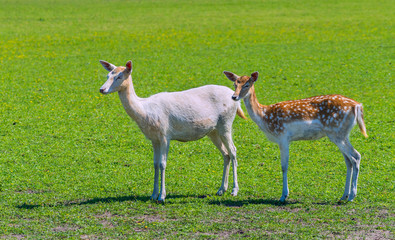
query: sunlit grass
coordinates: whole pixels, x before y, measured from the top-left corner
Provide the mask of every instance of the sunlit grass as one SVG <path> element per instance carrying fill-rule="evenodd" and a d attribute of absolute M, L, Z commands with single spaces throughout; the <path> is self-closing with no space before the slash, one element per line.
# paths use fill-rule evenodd
<path fill-rule="evenodd" d="M 247 237 L 272 239 L 287 238 L 392 238 L 394 229 L 394 83 L 394 58 L 393 3 L 389 1 L 329 1 L 322 3 L 315 1 L 161 1 L 52 1 L 0 0 L 0 154 L 0 238 L 80 238 L 84 239 L 119 238 L 236 238 Z M 344 190 L 346 167 L 338 149 L 328 139 L 312 142 L 298 142 L 291 145 L 289 177 L 290 195 L 287 205 L 279 204 L 282 179 L 278 147 L 267 140 L 252 120 L 236 119 L 234 123 L 234 139 L 238 152 L 240 193 L 237 197 L 215 195 L 222 177 L 222 157 L 208 139 L 186 143 L 172 142 L 166 175 L 168 195 L 165 206 L 149 201 L 153 185 L 153 155 L 150 143 L 125 113 L 116 94 L 102 96 L 98 90 L 105 80 L 106 72 L 99 63 L 100 58 L 121 66 L 131 59 L 134 67 L 133 78 L 137 94 L 142 98 L 161 91 L 178 91 L 207 84 L 232 85 L 221 72 L 226 69 L 241 75 L 259 71 L 260 77 L 256 85 L 258 99 L 263 104 L 324 94 L 340 93 L 363 103 L 369 138 L 364 139 L 356 127 L 351 134 L 351 141 L 362 156 L 358 195 L 353 203 L 337 204 Z"/>

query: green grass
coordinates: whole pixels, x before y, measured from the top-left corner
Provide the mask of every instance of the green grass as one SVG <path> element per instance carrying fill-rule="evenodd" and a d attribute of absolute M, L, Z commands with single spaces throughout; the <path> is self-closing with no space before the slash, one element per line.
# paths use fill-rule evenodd
<path fill-rule="evenodd" d="M 87 1 L 33 0 L 0 0 L 0 238 L 30 238 L 37 239 L 70 238 L 80 239 L 149 238 L 169 239 L 240 238 L 244 237 L 274 239 L 347 238 L 393 238 L 395 214 L 394 175 L 394 121 L 395 117 L 394 74 L 394 1 L 287 1 L 153 1 L 91 0 Z M 344 161 L 336 146 L 326 139 L 313 142 L 295 142 L 291 147 L 289 178 L 290 194 L 287 204 L 279 204 L 282 180 L 278 147 L 267 140 L 252 120 L 236 119 L 234 123 L 234 140 L 238 150 L 240 191 L 237 197 L 215 195 L 222 177 L 222 157 L 208 139 L 186 143 L 172 142 L 166 175 L 167 199 L 163 206 L 149 200 L 153 185 L 153 156 L 150 143 L 125 113 L 116 94 L 104 96 L 99 94 L 99 88 L 105 81 L 106 72 L 99 63 L 100 58 L 121 66 L 131 59 L 134 64 L 133 78 L 137 94 L 143 98 L 157 92 L 182 90 L 207 84 L 232 85 L 221 72 L 226 69 L 241 75 L 259 71 L 261 77 L 256 84 L 257 97 L 263 104 L 324 94 L 341 93 L 364 104 L 365 117 L 369 138 L 364 139 L 356 127 L 351 134 L 351 141 L 362 156 L 358 195 L 353 203 L 337 204 L 343 192 L 346 172 Z"/>

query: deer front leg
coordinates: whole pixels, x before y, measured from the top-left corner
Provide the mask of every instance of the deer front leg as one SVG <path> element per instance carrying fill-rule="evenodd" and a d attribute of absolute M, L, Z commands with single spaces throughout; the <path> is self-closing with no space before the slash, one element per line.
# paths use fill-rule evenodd
<path fill-rule="evenodd" d="M 161 150 L 159 166 L 160 171 L 161 175 L 161 188 L 160 193 L 157 201 L 164 202 L 166 197 L 165 180 L 165 171 L 167 163 L 167 158 L 168 154 L 169 146 L 170 141 L 162 141 L 161 144 L 160 150 Z"/>
<path fill-rule="evenodd" d="M 154 185 L 153 192 L 151 198 L 151 200 L 158 200 L 159 192 L 159 173 L 160 161 L 161 157 L 160 144 L 157 144 L 153 142 L 154 158 L 154 167 L 155 171 L 154 178 Z"/>
<path fill-rule="evenodd" d="M 280 202 L 285 202 L 285 201 L 289 194 L 289 191 L 287 178 L 287 174 L 289 162 L 289 144 L 287 141 L 286 143 L 282 143 L 279 145 L 281 154 L 281 164 L 283 176 L 283 186 L 282 195 L 280 199 Z"/>
<path fill-rule="evenodd" d="M 165 172 L 169 147 L 169 141 L 164 140 L 160 142 L 153 142 L 154 158 L 154 166 L 155 170 L 154 183 L 154 188 L 153 193 L 151 197 L 152 200 L 157 200 L 162 202 L 164 201 L 166 196 L 165 183 Z M 160 193 L 159 190 L 159 173 L 160 171 L 161 182 Z"/>

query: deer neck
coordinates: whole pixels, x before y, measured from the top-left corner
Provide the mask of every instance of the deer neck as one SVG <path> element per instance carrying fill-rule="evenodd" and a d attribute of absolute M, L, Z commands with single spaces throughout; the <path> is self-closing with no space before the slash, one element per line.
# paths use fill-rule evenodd
<path fill-rule="evenodd" d="M 244 98 L 244 102 L 248 112 L 252 119 L 259 125 L 266 122 L 264 117 L 268 108 L 268 106 L 263 105 L 258 102 L 255 91 L 254 86 L 252 86 L 249 91 L 247 96 Z"/>
<path fill-rule="evenodd" d="M 138 123 L 142 121 L 144 121 L 146 114 L 142 104 L 142 99 L 137 96 L 135 92 L 131 77 L 129 75 L 129 78 L 125 81 L 128 81 L 127 87 L 119 91 L 118 94 L 124 108 L 127 113 L 132 119 Z"/>

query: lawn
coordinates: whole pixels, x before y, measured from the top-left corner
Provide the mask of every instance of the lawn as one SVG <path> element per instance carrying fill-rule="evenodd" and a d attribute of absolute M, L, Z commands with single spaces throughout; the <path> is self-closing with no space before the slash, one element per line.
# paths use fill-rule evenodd
<path fill-rule="evenodd" d="M 0 238 L 13 239 L 29 238 L 34 239 L 223 239 L 227 238 L 302 239 L 320 238 L 359 239 L 393 239 L 395 227 L 395 153 L 394 149 L 395 93 L 394 64 L 395 54 L 394 5 L 392 0 L 326 1 L 256 1 L 196 0 L 192 1 L 170 0 L 125 1 L 119 0 L 0 0 Z M 222 179 L 222 157 L 208 138 L 189 143 L 171 142 L 166 174 L 167 199 L 164 205 L 149 200 L 153 186 L 153 156 L 151 144 L 125 112 L 116 94 L 100 95 L 99 89 L 106 79 L 106 72 L 98 61 L 102 59 L 120 66 L 133 60 L 133 80 L 137 95 L 144 98 L 161 91 L 179 91 L 207 84 L 233 85 L 221 72 L 227 70 L 243 76 L 259 70 L 260 76 L 255 86 L 259 103 L 266 104 L 324 94 L 342 94 L 363 103 L 366 126 L 369 138 L 365 139 L 355 126 L 349 139 L 362 156 L 357 198 L 351 203 L 337 203 L 344 191 L 346 168 L 341 152 L 328 139 L 296 142 L 291 145 L 289 177 L 290 196 L 285 204 L 279 204 L 282 187 L 282 177 L 278 146 L 268 141 L 252 120 L 235 119 L 233 136 L 238 152 L 238 174 L 240 190 L 238 196 L 215 196 Z"/>

